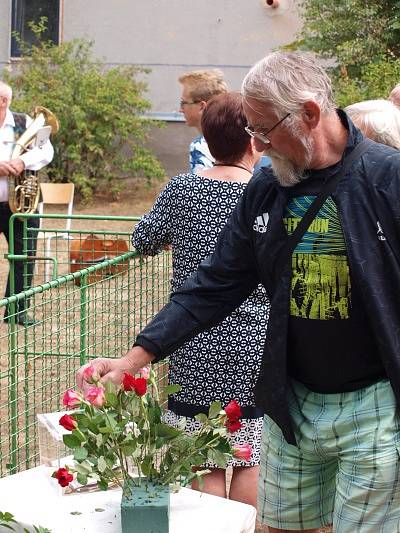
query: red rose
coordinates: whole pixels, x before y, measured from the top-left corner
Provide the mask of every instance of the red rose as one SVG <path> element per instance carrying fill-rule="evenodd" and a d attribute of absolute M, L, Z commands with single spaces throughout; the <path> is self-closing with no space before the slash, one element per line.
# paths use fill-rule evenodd
<path fill-rule="evenodd" d="M 131 391 L 135 389 L 135 383 L 136 379 L 133 375 L 126 373 L 124 373 L 123 383 L 123 387 L 125 391 Z"/>
<path fill-rule="evenodd" d="M 71 431 L 77 427 L 77 423 L 75 419 L 71 416 L 67 414 L 65 414 L 60 418 L 59 423 L 60 425 L 66 429 L 66 430 Z"/>
<path fill-rule="evenodd" d="M 242 412 L 240 406 L 236 400 L 232 400 L 224 409 L 229 421 L 236 421 L 242 416 Z"/>
<path fill-rule="evenodd" d="M 147 380 L 144 378 L 138 377 L 140 378 L 136 378 L 134 386 L 134 389 L 136 393 L 138 396 L 142 396 L 146 393 L 147 387 Z"/>
<path fill-rule="evenodd" d="M 231 421 L 228 419 L 225 424 L 227 428 L 227 430 L 231 433 L 233 433 L 237 431 L 242 428 L 242 424 L 239 420 L 235 420 Z"/>
<path fill-rule="evenodd" d="M 69 483 L 73 481 L 73 475 L 69 473 L 69 471 L 65 468 L 60 468 L 55 472 L 53 473 L 52 477 L 56 478 L 61 487 L 65 487 L 69 485 Z"/>

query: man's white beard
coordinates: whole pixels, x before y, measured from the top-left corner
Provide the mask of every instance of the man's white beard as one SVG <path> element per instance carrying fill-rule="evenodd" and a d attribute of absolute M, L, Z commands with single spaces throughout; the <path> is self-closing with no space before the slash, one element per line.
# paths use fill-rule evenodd
<path fill-rule="evenodd" d="M 296 135 L 298 141 L 300 141 L 304 148 L 304 159 L 301 165 L 295 164 L 287 158 L 273 149 L 270 149 L 266 152 L 271 159 L 271 162 L 274 173 L 277 178 L 280 185 L 284 187 L 288 187 L 293 186 L 301 181 L 304 177 L 304 170 L 309 167 L 312 159 L 313 141 L 311 138 L 306 138 Z"/>

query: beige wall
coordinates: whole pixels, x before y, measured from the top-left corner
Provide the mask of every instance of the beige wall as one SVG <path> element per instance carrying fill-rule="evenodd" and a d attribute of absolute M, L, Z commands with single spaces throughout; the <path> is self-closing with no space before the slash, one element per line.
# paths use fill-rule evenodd
<path fill-rule="evenodd" d="M 93 40 L 95 54 L 112 65 L 137 64 L 152 70 L 144 78 L 147 82 L 153 111 L 172 115 L 179 107 L 180 87 L 176 80 L 181 74 L 190 70 L 209 68 L 219 68 L 223 71 L 231 89 L 239 89 L 243 78 L 250 66 L 269 51 L 291 41 L 300 27 L 299 18 L 294 0 L 281 0 L 278 9 L 266 6 L 265 0 L 201 0 L 197 2 L 186 0 L 85 0 L 85 9 L 82 13 L 82 0 L 65 0 L 64 5 L 63 36 L 66 40 L 76 37 L 84 37 Z M 188 144 L 197 132 L 181 123 L 168 122 L 163 130 L 153 130 L 149 145 L 163 164 L 169 176 L 188 169 Z"/>
<path fill-rule="evenodd" d="M 232 89 L 238 89 L 245 74 L 251 65 L 272 49 L 291 41 L 299 27 L 299 18 L 293 0 L 280 0 L 280 6 L 276 9 L 267 6 L 264 0 L 201 0 L 196 2 L 182 0 L 85 0 L 84 14 L 82 10 L 83 0 L 65 0 L 64 5 L 64 38 L 85 37 L 95 40 L 95 54 L 113 64 L 139 64 L 153 69 L 147 78 L 154 111 L 171 112 L 178 111 L 179 87 L 176 81 L 180 74 L 192 69 L 217 67 L 223 70 Z"/>
<path fill-rule="evenodd" d="M 162 128 L 153 128 L 150 134 L 149 147 L 162 163 L 168 176 L 173 176 L 179 173 L 189 171 L 189 145 L 192 139 L 198 134 L 196 129 L 189 128 L 183 123 L 177 123 L 169 122 Z"/>
<path fill-rule="evenodd" d="M 187 0 L 60 0 L 62 8 L 61 35 L 64 41 L 83 36 L 93 41 L 95 55 L 110 65 L 136 64 L 151 69 L 150 73 L 142 76 L 149 86 L 148 96 L 152 104 L 152 112 L 159 113 L 171 120 L 163 130 L 154 129 L 149 145 L 159 157 L 169 176 L 188 168 L 188 144 L 197 132 L 181 123 L 173 121 L 173 114 L 178 111 L 180 90 L 177 80 L 179 75 L 190 70 L 209 68 L 221 68 L 232 90 L 237 90 L 250 66 L 269 51 L 291 41 L 300 27 L 300 23 L 295 0 L 280 0 L 277 10 L 267 6 L 265 0 L 200 0 L 196 2 Z M 0 70 L 9 63 L 11 7 L 11 0 L 0 0 Z"/>
<path fill-rule="evenodd" d="M 11 32 L 10 28 L 11 20 L 11 0 L 0 0 L 0 76 L 2 68 L 9 63 L 10 49 L 10 36 Z"/>

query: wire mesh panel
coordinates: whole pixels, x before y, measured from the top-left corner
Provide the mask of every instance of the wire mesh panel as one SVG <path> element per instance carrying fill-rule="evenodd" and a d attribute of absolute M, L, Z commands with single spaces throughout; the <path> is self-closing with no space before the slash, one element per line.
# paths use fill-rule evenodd
<path fill-rule="evenodd" d="M 90 227 L 72 233 L 65 239 L 54 239 L 57 245 L 52 248 L 53 258 L 51 262 L 57 271 L 48 281 L 46 269 L 37 270 L 37 263 L 46 261 L 36 260 L 32 288 L 25 287 L 25 291 L 0 301 L 0 307 L 8 310 L 8 321 L 0 326 L 0 477 L 37 464 L 38 452 L 36 414 L 59 410 L 62 392 L 75 384 L 75 372 L 80 365 L 95 357 L 120 357 L 131 346 L 136 335 L 168 299 L 170 288 L 170 255 L 165 252 L 153 258 L 141 258 L 131 249 L 130 232 L 113 229 L 113 223 L 127 222 L 132 228 L 136 219 L 116 217 L 109 219 L 83 217 Z M 24 259 L 15 259 L 24 263 L 25 275 L 30 257 L 42 257 L 39 247 L 35 253 L 26 246 Z M 166 380 L 167 365 L 163 363 L 156 367 L 160 384 Z M 96 220 L 107 224 L 108 230 L 93 230 Z M 23 321 L 27 313 L 36 320 L 33 325 Z M 112 253 L 110 241 L 119 242 Z M 29 243 L 27 224 L 25 235 Z M 10 245 L 10 256 L 14 252 Z"/>

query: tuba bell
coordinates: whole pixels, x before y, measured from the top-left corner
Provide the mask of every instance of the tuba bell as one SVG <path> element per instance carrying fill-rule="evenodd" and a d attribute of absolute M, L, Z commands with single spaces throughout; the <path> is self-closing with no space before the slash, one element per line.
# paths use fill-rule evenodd
<path fill-rule="evenodd" d="M 9 204 L 10 208 L 13 213 L 30 214 L 35 212 L 38 205 L 40 194 L 39 179 L 35 171 L 23 171 L 19 176 L 8 176 Z M 58 120 L 54 114 L 43 106 L 36 106 L 32 114 L 34 120 L 25 131 L 18 139 L 12 152 L 11 159 L 17 158 L 28 150 L 30 146 L 35 140 L 35 138 L 41 128 L 47 126 L 51 126 L 51 134 L 57 133 L 59 126 Z"/>

